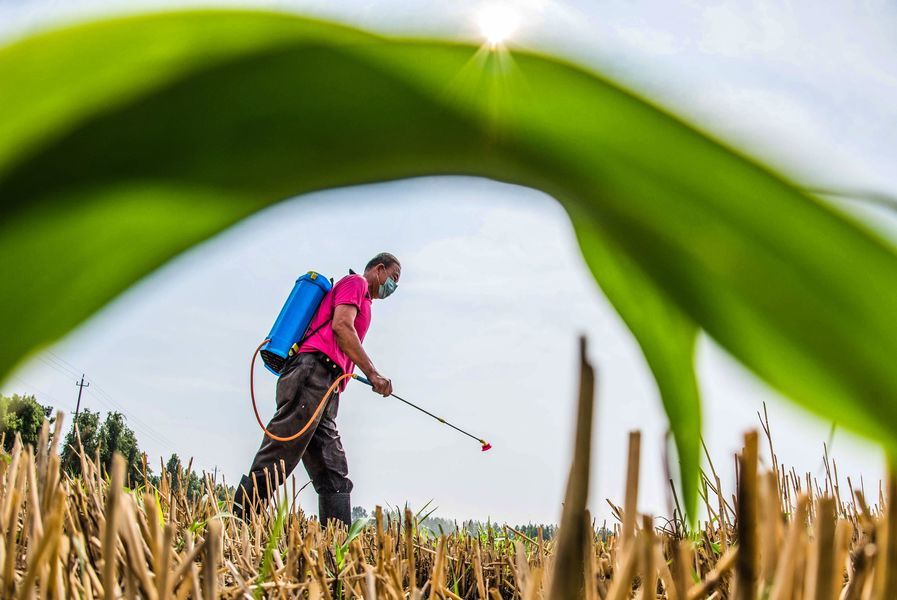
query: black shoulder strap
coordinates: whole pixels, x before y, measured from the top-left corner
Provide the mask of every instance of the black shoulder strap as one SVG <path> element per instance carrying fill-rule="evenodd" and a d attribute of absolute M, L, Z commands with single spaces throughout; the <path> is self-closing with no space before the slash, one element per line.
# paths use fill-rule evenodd
<path fill-rule="evenodd" d="M 324 322 L 309 333 L 300 340 L 297 344 L 299 346 L 319 332 L 325 326 L 332 322 L 333 317 L 333 313 L 332 311 L 330 317 Z"/>
<path fill-rule="evenodd" d="M 331 305 L 330 317 L 324 322 L 302 338 L 297 344 L 297 349 L 304 342 L 312 337 L 328 324 L 332 322 L 335 312 L 335 294 L 331 294 Z M 349 274 L 352 275 L 358 275 L 350 267 Z M 331 278 L 331 284 L 333 281 Z M 335 284 L 333 286 L 335 289 Z"/>
<path fill-rule="evenodd" d="M 287 361 L 291 362 L 294 357 L 298 355 L 298 351 L 304 342 L 311 338 L 326 326 L 332 322 L 335 309 L 335 295 L 331 293 L 331 307 L 330 316 L 322 323 L 310 332 L 307 333 L 301 337 L 299 341 L 295 342 L 290 348 Z M 286 363 L 283 370 L 284 372 L 286 369 Z"/>
<path fill-rule="evenodd" d="M 330 314 L 329 318 L 316 328 L 310 333 L 303 337 L 301 341 L 303 342 L 310 338 L 320 331 L 325 326 L 332 322 L 335 310 L 335 295 L 336 294 L 332 293 L 335 285 L 331 288 L 331 307 Z"/>

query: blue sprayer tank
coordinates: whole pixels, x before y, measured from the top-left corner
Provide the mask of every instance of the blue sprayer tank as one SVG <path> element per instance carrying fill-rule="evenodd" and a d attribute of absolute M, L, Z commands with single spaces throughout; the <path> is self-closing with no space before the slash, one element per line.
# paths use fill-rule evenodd
<path fill-rule="evenodd" d="M 324 276 L 312 270 L 297 279 L 270 332 L 267 337 L 270 341 L 261 349 L 260 354 L 267 369 L 277 375 L 281 373 L 293 345 L 301 340 L 324 297 L 332 288 L 332 283 Z"/>

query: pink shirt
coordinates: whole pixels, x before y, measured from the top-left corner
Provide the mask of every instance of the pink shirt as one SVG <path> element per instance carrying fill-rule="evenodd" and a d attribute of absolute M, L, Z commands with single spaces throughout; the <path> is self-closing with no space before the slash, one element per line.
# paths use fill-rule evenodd
<path fill-rule="evenodd" d="M 353 323 L 359 339 L 363 342 L 371 321 L 371 298 L 365 278 L 357 274 L 350 274 L 340 279 L 325 296 L 309 327 L 309 331 L 313 331 L 332 318 L 337 305 L 351 305 L 359 309 Z M 352 373 L 355 365 L 339 346 L 332 328 L 332 323 L 328 323 L 300 345 L 299 353 L 319 351 L 324 353 L 347 373 Z M 341 391 L 345 388 L 347 381 L 341 384 Z"/>

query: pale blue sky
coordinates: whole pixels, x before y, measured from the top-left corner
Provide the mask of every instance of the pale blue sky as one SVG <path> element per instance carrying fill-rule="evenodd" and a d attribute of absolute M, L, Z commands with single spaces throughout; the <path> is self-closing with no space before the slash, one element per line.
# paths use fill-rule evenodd
<path fill-rule="evenodd" d="M 401 287 L 389 300 L 376 303 L 367 348 L 382 371 L 393 379 L 396 391 L 490 440 L 495 449 L 483 455 L 476 444 L 390 399 L 381 399 L 360 386 L 350 386 L 341 403 L 339 421 L 356 487 L 353 504 L 404 503 L 420 506 L 433 497 L 443 516 L 552 521 L 558 517 L 571 443 L 577 333 L 585 331 L 600 378 L 591 505 L 598 515 L 606 515 L 604 497 L 621 498 L 627 431 L 639 427 L 644 433 L 642 510 L 667 513 L 662 457 L 665 422 L 654 384 L 635 344 L 586 271 L 564 212 L 554 200 L 534 190 L 468 178 L 431 178 L 316 193 L 272 207 L 180 257 L 138 285 L 66 339 L 21 367 L 2 387 L 3 392 L 36 392 L 40 400 L 71 412 L 77 391 L 72 381 L 83 370 L 92 381 L 82 405 L 96 410 L 124 409 L 144 448 L 154 457 L 175 451 L 235 481 L 248 465 L 261 437 L 248 403 L 247 372 L 251 350 L 267 332 L 295 276 L 311 268 L 337 276 L 383 249 L 395 252 L 404 263 Z M 514 4 L 521 18 L 514 44 L 560 53 L 615 76 L 736 145 L 781 166 L 796 179 L 816 185 L 867 188 L 897 194 L 890 167 L 897 163 L 897 53 L 895 8 L 887 3 L 778 3 L 558 2 L 531 0 Z M 757 425 L 756 413 L 767 400 L 781 461 L 815 473 L 830 426 L 777 397 L 708 341 L 701 341 L 698 367 L 705 398 L 705 436 L 714 459 L 727 475 L 743 431 Z M 269 6 L 337 19 L 384 31 L 477 38 L 474 14 L 488 2 L 352 1 L 342 3 L 298 1 L 239 4 Z M 108 14 L 136 6 L 123 0 L 0 2 L 0 34 L 5 38 L 87 14 Z M 882 472 L 877 450 L 839 431 L 833 450 L 842 476 L 864 474 L 868 489 Z M 883 211 L 863 210 L 863 216 L 893 239 L 897 220 Z M 258 390 L 266 415 L 271 412 L 274 377 L 259 369 Z M 301 501 L 312 511 L 317 501 L 309 487 Z M 176 6 L 177 2 L 141 1 L 139 7 Z"/>

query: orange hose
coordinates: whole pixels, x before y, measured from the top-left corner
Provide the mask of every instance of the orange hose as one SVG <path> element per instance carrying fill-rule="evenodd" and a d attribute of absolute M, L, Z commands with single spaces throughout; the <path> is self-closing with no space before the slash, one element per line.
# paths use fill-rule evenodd
<path fill-rule="evenodd" d="M 276 441 L 283 442 L 288 442 L 296 439 L 305 433 L 317 419 L 332 394 L 338 385 L 344 380 L 353 376 L 350 373 L 344 374 L 339 377 L 333 382 L 324 395 L 310 419 L 297 433 L 288 437 L 284 437 L 278 436 L 268 431 L 259 415 L 254 394 L 254 367 L 255 361 L 262 347 L 270 341 L 270 339 L 266 339 L 258 346 L 253 355 L 250 370 L 250 393 L 254 412 L 258 423 L 266 436 Z"/>

